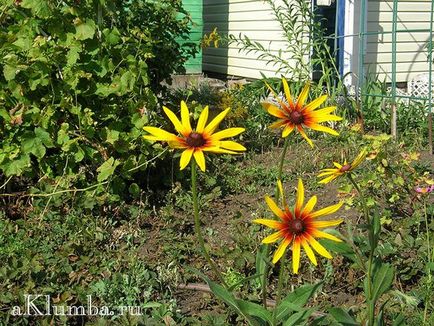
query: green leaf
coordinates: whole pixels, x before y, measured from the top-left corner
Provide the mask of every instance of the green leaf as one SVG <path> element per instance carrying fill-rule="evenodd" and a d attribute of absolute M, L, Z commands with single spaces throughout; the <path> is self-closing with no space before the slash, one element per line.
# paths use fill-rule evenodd
<path fill-rule="evenodd" d="M 31 9 L 32 13 L 33 13 L 37 16 L 43 18 L 49 18 L 51 13 L 51 11 L 47 0 L 22 0 L 20 6 L 24 8 Z"/>
<path fill-rule="evenodd" d="M 306 322 L 315 310 L 314 308 L 310 308 L 310 309 L 303 310 L 293 314 L 283 323 L 283 326 L 291 326 L 302 325 L 306 325 Z"/>
<path fill-rule="evenodd" d="M 87 19 L 86 22 L 81 22 L 75 26 L 76 30 L 76 32 L 75 36 L 77 40 L 81 40 L 92 39 L 95 33 L 96 27 L 95 22 L 91 19 Z"/>
<path fill-rule="evenodd" d="M 291 293 L 284 299 L 282 301 L 277 308 L 277 320 L 284 320 L 288 316 L 291 311 L 300 311 L 302 308 L 319 288 L 322 284 L 322 282 L 312 285 L 310 284 L 301 286 L 296 289 Z"/>
<path fill-rule="evenodd" d="M 271 324 L 272 322 L 272 316 L 271 312 L 266 309 L 262 306 L 258 304 L 251 302 L 236 299 L 236 302 L 240 310 L 246 315 L 255 316 L 253 317 L 258 317 L 260 320 L 268 322 Z"/>
<path fill-rule="evenodd" d="M 6 81 L 10 81 L 14 79 L 16 75 L 17 71 L 17 68 L 14 66 L 13 66 L 6 64 L 3 68 L 3 73 L 6 80 Z"/>
<path fill-rule="evenodd" d="M 374 302 L 377 301 L 380 296 L 389 290 L 393 282 L 394 276 L 394 267 L 389 264 L 381 264 L 379 269 L 375 271 L 373 278 L 373 293 L 372 298 Z"/>
<path fill-rule="evenodd" d="M 267 250 L 267 245 L 262 244 L 257 252 L 256 257 L 256 275 L 263 275 L 265 272 L 266 267 L 268 262 L 268 258 L 265 254 Z M 259 277 L 259 278 L 261 286 L 262 286 L 263 280 L 263 276 Z"/>
<path fill-rule="evenodd" d="M 340 324 L 344 326 L 356 326 L 361 325 L 356 321 L 355 321 L 353 317 L 344 310 L 340 308 L 331 308 L 330 307 L 329 312 L 334 319 Z"/>
<path fill-rule="evenodd" d="M 41 140 L 41 141 L 47 148 L 51 148 L 55 147 L 55 146 L 49 134 L 45 129 L 38 127 L 34 130 L 37 138 Z"/>
<path fill-rule="evenodd" d="M 60 130 L 58 131 L 57 138 L 57 143 L 60 145 L 62 145 L 68 142 L 69 140 L 70 139 L 68 135 L 69 125 L 68 123 L 62 123 Z"/>
<path fill-rule="evenodd" d="M 30 153 L 34 155 L 39 159 L 40 159 L 45 156 L 46 151 L 45 147 L 40 139 L 33 136 L 29 136 L 29 138 L 25 138 L 22 142 L 21 147 L 24 154 L 28 154 Z"/>
<path fill-rule="evenodd" d="M 19 157 L 19 159 L 6 163 L 6 166 L 4 170 L 6 177 L 8 177 L 14 175 L 19 176 L 23 173 L 26 168 L 31 166 L 31 163 L 29 155 L 25 154 L 24 154 Z"/>
<path fill-rule="evenodd" d="M 209 279 L 202 273 L 196 269 L 192 268 L 187 268 L 189 269 L 202 278 L 209 286 L 213 294 L 215 295 L 224 302 L 237 312 L 238 314 L 242 316 L 248 320 L 250 324 L 257 324 L 242 311 L 238 305 L 237 299 L 228 291 L 222 286 L 216 283 L 215 283 Z"/>
<path fill-rule="evenodd" d="M 76 46 L 72 47 L 71 47 L 66 56 L 67 62 L 67 66 L 71 66 L 75 64 L 78 60 L 80 58 L 80 54 L 79 54 L 81 51 L 80 47 Z"/>
<path fill-rule="evenodd" d="M 119 31 L 115 26 L 113 29 L 104 29 L 102 33 L 104 35 L 105 39 L 109 44 L 114 45 L 119 43 L 121 39 L 121 35 Z"/>
<path fill-rule="evenodd" d="M 101 165 L 97 170 L 98 173 L 97 180 L 99 182 L 105 181 L 107 179 L 113 174 L 116 168 L 120 163 L 117 159 L 116 161 L 113 157 L 111 157 Z"/>

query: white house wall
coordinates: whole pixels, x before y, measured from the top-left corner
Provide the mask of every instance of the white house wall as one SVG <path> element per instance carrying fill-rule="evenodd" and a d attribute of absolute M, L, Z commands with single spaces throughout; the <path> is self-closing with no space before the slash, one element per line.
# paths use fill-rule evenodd
<path fill-rule="evenodd" d="M 396 34 L 397 44 L 397 54 L 396 58 L 397 62 L 397 82 L 405 82 L 410 80 L 417 75 L 423 73 L 427 73 L 429 69 L 429 64 L 427 60 L 427 55 L 426 44 L 429 39 L 429 31 L 424 32 L 401 32 Z M 392 77 L 392 34 L 380 34 L 367 36 L 367 45 L 365 55 L 365 66 L 369 72 L 378 75 L 379 79 L 390 82 Z M 413 0 L 401 1 L 398 2 L 398 16 L 397 30 L 426 29 L 430 29 L 430 22 L 431 0 Z M 392 31 L 393 11 L 393 1 L 375 0 L 368 0 L 367 32 Z"/>
<path fill-rule="evenodd" d="M 285 49 L 286 43 L 279 24 L 275 19 L 269 6 L 261 0 L 204 0 L 204 33 L 209 34 L 216 26 L 220 34 L 246 35 L 253 41 L 258 41 L 274 53 Z M 277 68 L 263 60 L 257 60 L 258 53 L 239 51 L 238 46 L 232 45 L 227 48 L 208 48 L 203 51 L 203 70 L 225 74 L 253 78 L 261 78 L 261 72 L 268 76 L 280 76 L 276 72 Z M 397 33 L 397 82 L 405 82 L 419 74 L 428 72 L 429 65 L 427 61 L 426 43 L 430 37 L 428 32 Z M 380 80 L 391 81 L 392 63 L 392 34 L 380 34 L 367 36 L 365 44 L 364 67 L 371 73 L 378 76 Z M 353 3 L 353 17 L 346 16 L 346 24 L 345 31 L 356 36 L 345 37 L 344 72 L 352 72 L 349 83 L 357 83 L 359 62 L 359 40 L 360 0 L 346 0 L 346 7 Z M 429 29 L 430 23 L 431 0 L 399 0 L 398 5 L 398 29 Z M 368 32 L 392 31 L 392 16 L 393 0 L 368 0 L 366 28 Z"/>
<path fill-rule="evenodd" d="M 216 26 L 220 34 L 232 34 L 238 36 L 240 33 L 247 36 L 253 41 L 259 42 L 266 48 L 277 54 L 279 50 L 284 49 L 286 43 L 280 25 L 274 18 L 272 11 L 269 6 L 261 0 L 204 0 L 204 33 L 209 34 Z M 241 76 L 251 78 L 261 78 L 261 72 L 269 77 L 274 76 L 280 76 L 276 72 L 277 68 L 263 60 L 257 60 L 258 54 L 253 52 L 249 53 L 239 51 L 239 47 L 232 45 L 228 47 L 214 48 L 208 48 L 204 50 L 203 59 L 203 70 L 215 72 L 230 75 Z M 279 0 L 274 2 L 278 4 Z"/>

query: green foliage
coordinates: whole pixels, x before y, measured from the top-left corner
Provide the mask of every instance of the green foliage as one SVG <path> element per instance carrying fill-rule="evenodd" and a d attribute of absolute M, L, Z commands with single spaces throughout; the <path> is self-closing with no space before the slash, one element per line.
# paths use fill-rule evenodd
<path fill-rule="evenodd" d="M 142 127 L 157 116 L 158 101 L 156 95 L 162 91 L 161 82 L 169 78 L 171 73 L 182 70 L 184 61 L 194 52 L 194 47 L 186 42 L 182 47 L 175 40 L 180 37 L 187 38 L 189 17 L 182 8 L 181 1 L 99 1 L 89 0 L 60 2 L 49 0 L 29 0 L 17 1 L 9 0 L 3 2 L 0 8 L 0 134 L 2 141 L 0 147 L 0 170 L 4 177 L 21 177 L 24 186 L 41 180 L 37 187 L 42 191 L 52 192 L 59 188 L 82 188 L 98 182 L 92 190 L 98 193 L 113 193 L 122 195 L 133 175 L 147 168 L 147 160 L 162 152 L 160 147 L 152 148 L 141 140 Z M 8 191 L 20 190 L 9 186 Z M 88 199 L 94 202 L 94 193 Z M 109 187 L 102 187 L 105 182 Z"/>

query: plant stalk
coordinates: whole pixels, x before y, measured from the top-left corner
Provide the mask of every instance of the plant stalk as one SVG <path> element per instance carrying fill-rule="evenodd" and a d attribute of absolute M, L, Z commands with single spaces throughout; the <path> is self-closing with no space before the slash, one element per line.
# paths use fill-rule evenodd
<path fill-rule="evenodd" d="M 199 244 L 202 250 L 204 256 L 213 271 L 218 278 L 221 283 L 227 288 L 227 285 L 221 273 L 215 264 L 212 260 L 207 250 L 206 249 L 204 240 L 203 236 L 201 232 L 198 203 L 197 188 L 197 166 L 194 158 L 192 158 L 191 171 L 191 185 L 193 201 L 194 218 L 195 230 L 196 235 L 199 241 Z"/>
<path fill-rule="evenodd" d="M 277 309 L 280 303 L 282 290 L 284 282 L 284 278 L 285 274 L 284 273 L 285 269 L 286 257 L 286 252 L 282 257 L 280 261 L 280 269 L 279 273 L 277 291 L 275 305 L 273 312 L 272 319 L 272 325 L 276 325 Z"/>
<path fill-rule="evenodd" d="M 347 174 L 348 178 L 358 192 L 362 205 L 368 229 L 368 234 L 369 244 L 370 250 L 368 260 L 367 272 L 366 276 L 368 281 L 368 293 L 366 294 L 366 298 L 368 310 L 368 325 L 373 326 L 375 318 L 375 307 L 376 303 L 373 299 L 372 295 L 373 295 L 373 279 L 372 273 L 373 261 L 376 244 L 374 240 L 374 226 L 372 225 L 369 213 L 369 209 L 367 205 L 366 200 L 360 188 L 355 181 L 350 173 Z"/>
<path fill-rule="evenodd" d="M 262 278 L 261 286 L 262 302 L 264 307 L 267 308 L 267 292 L 268 270 L 268 264 L 266 264 Z M 286 137 L 284 143 L 284 147 L 281 156 L 279 164 L 278 175 L 278 180 L 281 180 L 283 172 L 283 167 L 284 159 L 288 150 L 289 144 L 289 137 Z M 266 244 L 264 244 L 265 248 L 265 252 L 264 257 L 268 257 L 270 250 L 270 246 Z M 276 187 L 276 191 L 275 196 L 277 203 L 279 200 L 279 191 L 277 186 Z"/>

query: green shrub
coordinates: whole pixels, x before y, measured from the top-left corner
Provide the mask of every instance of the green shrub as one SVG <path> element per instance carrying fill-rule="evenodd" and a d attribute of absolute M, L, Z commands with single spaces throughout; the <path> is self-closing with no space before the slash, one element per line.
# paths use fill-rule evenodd
<path fill-rule="evenodd" d="M 182 8 L 181 1 L 165 0 L 159 1 L 141 0 L 133 2 L 96 0 L 55 1 L 49 0 L 5 0 L 0 7 L 0 139 L 0 181 L 15 177 L 14 181 L 21 181 L 8 184 L 8 191 L 23 190 L 39 181 L 38 190 L 50 193 L 59 188 L 86 187 L 99 181 L 100 186 L 90 189 L 99 193 L 123 193 L 128 187 L 132 194 L 137 192 L 138 186 L 127 181 L 135 173 L 146 168 L 146 161 L 160 152 L 141 141 L 141 129 L 150 119 L 155 118 L 158 101 L 156 95 L 162 91 L 161 82 L 169 78 L 172 72 L 182 71 L 184 62 L 195 51 L 194 44 L 179 45 L 176 40 L 188 37 L 190 18 Z M 115 176 L 109 187 L 103 185 Z M 93 191 L 89 198 L 95 198 Z"/>

